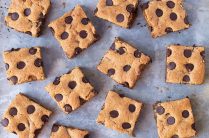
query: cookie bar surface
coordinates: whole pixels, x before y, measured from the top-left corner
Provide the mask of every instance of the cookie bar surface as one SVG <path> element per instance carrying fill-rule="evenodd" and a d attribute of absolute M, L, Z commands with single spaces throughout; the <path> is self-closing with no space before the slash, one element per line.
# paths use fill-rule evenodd
<path fill-rule="evenodd" d="M 64 51 L 68 57 L 69 58 L 73 58 L 87 48 L 97 40 L 96 30 L 95 29 L 89 18 L 87 16 L 84 11 L 80 5 L 77 5 L 73 10 L 66 13 L 61 17 L 50 23 L 49 26 L 56 39 L 60 44 Z"/>
<path fill-rule="evenodd" d="M 2 119 L 1 123 L 5 128 L 7 130 L 12 133 L 17 134 L 19 138 L 36 138 L 40 132 L 45 123 L 48 122 L 49 118 L 49 117 L 52 113 L 52 112 L 33 101 L 24 95 L 19 93 L 11 103 L 7 110 L 3 116 L 3 121 Z"/>
<path fill-rule="evenodd" d="M 178 31 L 189 28 L 190 26 L 189 22 L 188 21 L 186 12 L 183 6 L 183 0 L 152 0 L 149 2 L 144 4 L 142 7 L 145 18 L 150 29 L 152 37 L 154 38 L 173 32 Z"/>
<path fill-rule="evenodd" d="M 96 95 L 96 93 L 94 90 L 93 86 L 92 86 L 84 75 L 80 68 L 77 67 L 75 68 L 66 74 L 63 75 L 59 77 L 56 77 L 54 81 L 45 87 L 47 91 L 48 91 L 50 95 L 57 103 L 60 107 L 65 113 L 69 113 L 74 110 L 75 110 L 88 101 Z"/>
<path fill-rule="evenodd" d="M 76 128 L 68 127 L 56 124 L 54 124 L 51 131 L 51 135 L 50 138 L 56 138 L 60 137 L 67 138 L 89 138 L 89 132 L 85 130 L 83 130 Z"/>
<path fill-rule="evenodd" d="M 195 136 L 196 134 L 194 119 L 192 111 L 191 104 L 189 98 L 186 98 L 178 100 L 160 103 L 156 103 L 154 106 L 154 111 L 157 124 L 158 132 L 160 138 L 187 138 Z"/>
<path fill-rule="evenodd" d="M 11 3 L 11 4 L 8 10 L 8 14 L 5 18 L 6 25 L 20 32 L 22 32 L 33 36 L 36 37 L 40 35 L 41 27 L 42 26 L 45 19 L 45 17 L 49 10 L 50 6 L 50 0 L 12 0 Z"/>
<path fill-rule="evenodd" d="M 151 60 L 149 56 L 147 56 L 131 45 L 118 38 L 117 37 L 115 41 L 113 44 L 110 49 L 104 56 L 97 68 L 99 70 L 103 73 L 109 76 L 114 80 L 120 84 L 121 84 L 127 87 L 132 88 L 135 84 L 139 77 L 142 71 L 145 67 Z"/>
<path fill-rule="evenodd" d="M 166 82 L 173 83 L 182 83 L 197 84 L 201 84 L 204 82 L 205 72 L 205 62 L 204 57 L 205 51 L 204 47 L 198 46 L 185 46 L 175 45 L 171 45 L 167 47 L 167 62 L 166 60 L 167 65 L 166 78 Z"/>
<path fill-rule="evenodd" d="M 4 60 L 6 69 L 7 79 L 13 84 L 19 84 L 21 83 L 45 79 L 45 77 L 43 67 L 42 57 L 41 52 L 41 48 L 39 47 L 32 47 L 30 48 L 24 48 L 12 49 L 8 51 L 5 51 L 3 55 Z"/>
<path fill-rule="evenodd" d="M 114 130 L 118 131 L 122 133 L 127 133 L 131 135 L 132 135 L 138 118 L 142 107 L 142 103 L 139 102 L 123 96 L 113 91 L 110 91 L 107 96 L 106 99 L 105 103 L 100 112 L 97 119 L 97 123 L 103 124 L 105 126 Z"/>
<path fill-rule="evenodd" d="M 98 17 L 111 22 L 115 24 L 125 28 L 129 28 L 132 24 L 133 20 L 134 20 L 137 13 L 138 1 L 139 0 L 126 0 L 128 1 L 120 0 L 99 0 L 97 7 L 97 8 L 95 11 L 95 15 Z"/>

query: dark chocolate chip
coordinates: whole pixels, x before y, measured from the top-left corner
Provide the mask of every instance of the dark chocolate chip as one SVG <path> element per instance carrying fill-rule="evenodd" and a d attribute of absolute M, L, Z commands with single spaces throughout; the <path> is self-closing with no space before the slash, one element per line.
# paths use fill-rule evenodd
<path fill-rule="evenodd" d="M 84 39 L 85 38 L 86 38 L 88 34 L 87 33 L 85 30 L 81 30 L 79 34 L 80 37 Z"/>
<path fill-rule="evenodd" d="M 9 68 L 9 64 L 7 63 L 5 63 L 5 67 L 7 71 Z"/>
<path fill-rule="evenodd" d="M 81 53 L 82 51 L 83 50 L 79 47 L 76 47 L 74 53 L 75 56 Z"/>
<path fill-rule="evenodd" d="M 185 68 L 186 68 L 188 72 L 190 72 L 194 69 L 194 65 L 190 63 L 186 64 L 185 63 Z"/>
<path fill-rule="evenodd" d="M 143 4 L 142 6 L 142 10 L 148 9 L 149 5 L 148 1 L 147 3 Z"/>
<path fill-rule="evenodd" d="M 9 14 L 11 15 L 11 19 L 14 21 L 18 20 L 19 16 L 20 15 L 16 12 Z"/>
<path fill-rule="evenodd" d="M 87 18 L 83 18 L 81 21 L 81 22 L 83 25 L 87 25 L 89 21 L 89 19 Z"/>
<path fill-rule="evenodd" d="M 113 111 L 109 111 L 111 112 L 109 113 L 112 118 L 117 118 L 119 115 L 118 111 L 114 110 L 111 110 Z"/>
<path fill-rule="evenodd" d="M 194 123 L 191 125 L 192 129 L 196 131 L 195 123 Z"/>
<path fill-rule="evenodd" d="M 183 78 L 184 83 L 185 82 L 189 82 L 190 81 L 190 77 L 187 75 L 186 74 Z"/>
<path fill-rule="evenodd" d="M 113 1 L 111 0 L 106 0 L 106 6 L 113 6 Z"/>
<path fill-rule="evenodd" d="M 127 122 L 124 122 L 122 125 L 123 130 L 124 129 L 127 129 L 131 128 L 131 124 Z"/>
<path fill-rule="evenodd" d="M 116 17 L 117 22 L 123 22 L 124 20 L 124 15 L 122 14 L 118 14 Z"/>
<path fill-rule="evenodd" d="M 162 106 L 158 106 L 156 109 L 156 112 L 160 115 L 164 114 L 165 110 Z"/>
<path fill-rule="evenodd" d="M 41 118 L 42 121 L 44 122 L 48 122 L 49 118 L 49 116 L 47 115 L 43 115 Z"/>
<path fill-rule="evenodd" d="M 177 14 L 172 12 L 170 15 L 170 19 L 174 21 L 177 20 Z"/>
<path fill-rule="evenodd" d="M 23 69 L 25 66 L 26 65 L 25 62 L 21 61 L 17 63 L 17 68 L 19 69 Z"/>
<path fill-rule="evenodd" d="M 25 125 L 23 123 L 19 123 L 17 127 L 19 131 L 24 131 L 25 129 Z"/>
<path fill-rule="evenodd" d="M 171 56 L 172 52 L 172 50 L 168 48 L 167 49 L 167 57 Z"/>
<path fill-rule="evenodd" d="M 123 47 L 120 47 L 117 52 L 121 55 L 125 53 L 125 51 Z"/>
<path fill-rule="evenodd" d="M 201 51 L 203 52 L 200 52 L 201 57 L 202 55 L 203 61 L 205 58 L 205 51 Z"/>
<path fill-rule="evenodd" d="M 59 128 L 59 126 L 57 125 L 53 125 L 52 130 L 52 132 L 57 132 Z"/>
<path fill-rule="evenodd" d="M 17 109 L 14 107 L 13 107 L 9 110 L 9 114 L 12 116 L 18 115 L 17 114 Z"/>
<path fill-rule="evenodd" d="M 110 76 L 115 74 L 115 69 L 111 68 L 112 69 L 108 69 L 107 75 Z"/>
<path fill-rule="evenodd" d="M 125 65 L 123 68 L 124 71 L 126 72 L 130 70 L 131 66 L 129 65 Z"/>
<path fill-rule="evenodd" d="M 61 35 L 61 39 L 64 40 L 68 38 L 69 34 L 67 32 L 63 32 Z"/>
<path fill-rule="evenodd" d="M 128 87 L 129 89 L 129 83 L 127 82 L 125 82 L 121 84 L 125 87 Z"/>
<path fill-rule="evenodd" d="M 28 16 L 32 13 L 31 12 L 30 8 L 26 8 L 24 11 L 24 15 L 27 16 Z"/>
<path fill-rule="evenodd" d="M 18 82 L 18 78 L 15 76 L 13 76 L 8 79 L 14 84 L 16 84 Z"/>
<path fill-rule="evenodd" d="M 174 62 L 170 62 L 167 67 L 168 69 L 173 70 L 176 68 L 176 64 Z"/>
<path fill-rule="evenodd" d="M 7 127 L 9 123 L 9 120 L 6 118 L 4 118 L 1 122 L 2 126 Z"/>
<path fill-rule="evenodd" d="M 54 85 L 58 85 L 60 82 L 60 77 L 56 77 L 54 81 L 53 82 Z"/>
<path fill-rule="evenodd" d="M 179 138 L 179 136 L 178 135 L 174 135 L 170 138 Z"/>
<path fill-rule="evenodd" d="M 189 117 L 189 112 L 186 110 L 185 109 L 182 113 L 182 117 L 187 118 Z"/>
<path fill-rule="evenodd" d="M 156 11 L 155 12 L 158 17 L 161 17 L 163 15 L 163 11 L 160 9 L 156 9 Z"/>
<path fill-rule="evenodd" d="M 129 106 L 129 111 L 131 112 L 135 112 L 136 108 L 135 105 L 131 104 Z"/>
<path fill-rule="evenodd" d="M 67 104 L 64 106 L 65 112 L 69 113 L 72 112 L 72 107 L 68 104 Z"/>
<path fill-rule="evenodd" d="M 171 117 L 167 118 L 167 124 L 169 125 L 173 125 L 175 122 L 175 118 L 174 117 Z"/>
<path fill-rule="evenodd" d="M 187 15 L 184 19 L 184 23 L 188 25 L 189 25 L 189 22 L 188 17 Z"/>
<path fill-rule="evenodd" d="M 167 27 L 165 30 L 166 33 L 170 33 L 174 31 L 173 30 L 171 27 Z"/>
<path fill-rule="evenodd" d="M 141 56 L 141 52 L 139 50 L 135 50 L 134 52 L 134 56 L 138 58 L 142 57 Z"/>
<path fill-rule="evenodd" d="M 68 87 L 71 89 L 74 89 L 76 87 L 77 83 L 75 81 L 71 81 L 68 83 Z"/>
<path fill-rule="evenodd" d="M 170 8 L 171 8 L 171 9 L 175 7 L 175 3 L 172 1 L 167 1 L 166 5 Z"/>
<path fill-rule="evenodd" d="M 192 51 L 188 49 L 184 50 L 184 56 L 187 58 L 191 57 L 192 53 Z"/>
<path fill-rule="evenodd" d="M 67 24 L 71 24 L 73 20 L 72 16 L 69 16 L 65 18 L 65 23 Z"/>
<path fill-rule="evenodd" d="M 29 53 L 32 55 L 35 55 L 37 51 L 37 49 L 33 47 L 29 49 Z"/>
<path fill-rule="evenodd" d="M 61 94 L 56 94 L 54 97 L 57 102 L 59 102 L 63 99 L 63 95 Z"/>
<path fill-rule="evenodd" d="M 127 4 L 126 10 L 130 13 L 134 13 L 135 9 L 133 4 L 129 4 L 128 6 Z"/>
<path fill-rule="evenodd" d="M 31 105 L 30 104 L 27 108 L 27 113 L 30 114 L 34 113 L 35 111 L 35 106 Z"/>
<path fill-rule="evenodd" d="M 83 77 L 82 80 L 82 82 L 87 83 L 89 83 L 88 79 L 85 77 Z"/>
<path fill-rule="evenodd" d="M 34 61 L 34 65 L 37 67 L 39 67 L 43 66 L 43 63 L 41 59 L 39 58 L 38 58 Z"/>

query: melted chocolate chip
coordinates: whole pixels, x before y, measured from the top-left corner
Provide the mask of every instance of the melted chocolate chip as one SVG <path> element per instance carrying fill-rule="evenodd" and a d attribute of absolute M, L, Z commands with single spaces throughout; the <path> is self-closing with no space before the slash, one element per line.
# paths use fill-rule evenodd
<path fill-rule="evenodd" d="M 64 106 L 65 112 L 69 113 L 72 112 L 72 107 L 68 104 L 67 104 Z"/>
<path fill-rule="evenodd" d="M 192 51 L 188 49 L 184 50 L 184 56 L 187 58 L 191 57 L 192 53 Z"/>
<path fill-rule="evenodd" d="M 177 14 L 175 13 L 171 13 L 170 15 L 170 19 L 174 21 L 177 20 Z"/>
<path fill-rule="evenodd" d="M 185 63 L 185 68 L 186 68 L 188 72 L 190 72 L 194 69 L 194 65 L 190 63 L 186 64 Z"/>
<path fill-rule="evenodd" d="M 15 76 L 13 76 L 8 79 L 14 84 L 16 84 L 18 82 L 18 78 Z"/>
<path fill-rule="evenodd" d="M 133 4 L 128 4 L 130 5 L 127 5 L 126 9 L 129 13 L 133 13 L 135 9 Z"/>
<path fill-rule="evenodd" d="M 19 16 L 20 15 L 16 12 L 9 14 L 11 15 L 11 19 L 14 21 L 18 20 Z"/>
<path fill-rule="evenodd" d="M 56 94 L 54 97 L 57 102 L 59 102 L 63 99 L 63 95 L 61 94 Z"/>
<path fill-rule="evenodd" d="M 25 125 L 23 123 L 19 123 L 17 127 L 19 131 L 24 131 L 25 129 Z"/>
<path fill-rule="evenodd" d="M 77 83 L 75 81 L 71 81 L 68 83 L 68 87 L 71 89 L 74 89 L 76 87 Z"/>
<path fill-rule="evenodd" d="M 67 24 L 71 24 L 73 20 L 72 16 L 69 16 L 65 18 L 65 23 Z"/>
<path fill-rule="evenodd" d="M 37 67 L 39 67 L 43 66 L 43 63 L 41 59 L 39 58 L 38 58 L 34 61 L 34 65 Z"/>
<path fill-rule="evenodd" d="M 169 63 L 167 68 L 170 70 L 174 70 L 176 68 L 176 64 L 173 62 L 171 62 Z"/>
<path fill-rule="evenodd" d="M 81 22 L 83 25 L 87 25 L 89 21 L 89 19 L 87 18 L 83 18 L 81 21 Z"/>
<path fill-rule="evenodd" d="M 67 32 L 63 32 L 61 35 L 61 39 L 64 40 L 68 38 L 69 34 Z"/>
<path fill-rule="evenodd" d="M 37 51 L 37 49 L 33 47 L 29 49 L 29 53 L 32 55 L 35 55 Z"/>
<path fill-rule="evenodd" d="M 107 75 L 110 76 L 114 75 L 115 73 L 115 69 L 111 69 L 113 68 L 109 69 L 108 70 Z"/>
<path fill-rule="evenodd" d="M 113 1 L 111 0 L 106 0 L 106 6 L 113 6 Z"/>
<path fill-rule="evenodd" d="M 156 9 L 156 11 L 155 12 L 158 17 L 161 17 L 163 15 L 163 11 L 160 9 Z"/>
<path fill-rule="evenodd" d="M 129 111 L 131 112 L 135 112 L 136 108 L 135 105 L 131 104 L 129 106 Z"/>
<path fill-rule="evenodd" d="M 48 122 L 49 118 L 49 116 L 47 115 L 43 115 L 41 118 L 42 121 L 44 122 Z"/>
<path fill-rule="evenodd" d="M 129 65 L 125 65 L 123 68 L 124 71 L 126 72 L 130 70 L 131 66 Z"/>
<path fill-rule="evenodd" d="M 182 117 L 187 118 L 189 117 L 189 112 L 186 110 L 185 109 L 182 113 Z"/>
<path fill-rule="evenodd" d="M 12 116 L 18 115 L 17 114 L 17 109 L 14 107 L 13 107 L 9 110 L 9 114 Z"/>
<path fill-rule="evenodd" d="M 141 56 L 141 52 L 139 50 L 135 50 L 134 52 L 134 56 L 137 58 L 140 58 Z"/>
<path fill-rule="evenodd" d="M 173 125 L 175 122 L 175 118 L 173 117 L 169 117 L 167 120 L 167 124 L 169 125 Z"/>
<path fill-rule="evenodd" d="M 187 75 L 186 74 L 183 78 L 184 83 L 185 82 L 189 82 L 190 81 L 190 77 Z"/>
<path fill-rule="evenodd" d="M 9 120 L 6 118 L 4 118 L 1 122 L 2 126 L 7 127 L 9 123 Z"/>
<path fill-rule="evenodd" d="M 85 38 L 86 38 L 88 34 L 87 33 L 85 30 L 81 30 L 79 34 L 80 37 L 84 39 Z"/>
<path fill-rule="evenodd" d="M 17 63 L 17 68 L 19 69 L 23 69 L 25 66 L 26 65 L 25 62 L 21 61 Z"/>
<path fill-rule="evenodd" d="M 116 17 L 117 22 L 123 22 L 124 20 L 124 15 L 122 14 L 118 14 Z"/>
<path fill-rule="evenodd" d="M 28 16 L 32 13 L 31 12 L 30 8 L 26 8 L 24 11 L 24 15 L 27 16 Z"/>
<path fill-rule="evenodd" d="M 59 126 L 57 125 L 53 125 L 52 130 L 52 132 L 57 132 L 59 128 Z"/>
<path fill-rule="evenodd" d="M 170 8 L 171 8 L 171 9 L 175 7 L 175 3 L 172 1 L 167 1 L 166 5 Z"/>
<path fill-rule="evenodd" d="M 156 112 L 160 115 L 164 114 L 165 110 L 162 106 L 158 106 L 156 109 Z"/>
<path fill-rule="evenodd" d="M 117 118 L 119 115 L 118 111 L 114 110 L 113 110 L 109 113 L 112 118 Z"/>
<path fill-rule="evenodd" d="M 34 113 L 35 111 L 35 106 L 31 105 L 30 104 L 27 108 L 27 113 L 30 114 Z"/>
<path fill-rule="evenodd" d="M 174 31 L 173 30 L 171 27 L 167 27 L 165 30 L 166 33 L 170 33 Z"/>
<path fill-rule="evenodd" d="M 125 51 L 123 47 L 120 47 L 117 52 L 121 55 L 125 53 Z"/>
<path fill-rule="evenodd" d="M 171 56 L 172 52 L 172 50 L 168 48 L 167 49 L 167 57 Z"/>
<path fill-rule="evenodd" d="M 53 82 L 54 85 L 58 85 L 60 82 L 60 77 L 56 77 L 54 81 Z"/>
<path fill-rule="evenodd" d="M 131 124 L 127 122 L 124 122 L 122 125 L 123 130 L 124 129 L 127 129 L 131 128 Z"/>
<path fill-rule="evenodd" d="M 7 63 L 5 63 L 5 67 L 7 71 L 9 68 L 9 64 Z"/>

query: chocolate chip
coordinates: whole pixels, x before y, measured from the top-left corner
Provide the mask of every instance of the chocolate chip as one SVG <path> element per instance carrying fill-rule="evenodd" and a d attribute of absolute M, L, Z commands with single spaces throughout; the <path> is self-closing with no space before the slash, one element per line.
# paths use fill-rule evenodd
<path fill-rule="evenodd" d="M 88 34 L 87 33 L 85 30 L 81 30 L 79 34 L 80 37 L 84 39 L 85 38 L 86 38 Z"/>
<path fill-rule="evenodd" d="M 194 69 L 194 65 L 190 63 L 186 64 L 185 63 L 185 68 L 186 68 L 188 72 L 190 72 Z"/>
<path fill-rule="evenodd" d="M 57 102 L 59 102 L 63 99 L 63 95 L 61 94 L 56 94 L 54 97 Z"/>
<path fill-rule="evenodd" d="M 81 22 L 83 25 L 87 25 L 89 21 L 89 19 L 87 18 L 83 18 L 81 21 Z"/>
<path fill-rule="evenodd" d="M 191 125 L 192 129 L 196 131 L 195 123 L 194 123 Z"/>
<path fill-rule="evenodd" d="M 156 11 L 155 12 L 158 17 L 161 17 L 163 15 L 163 11 L 160 9 L 156 9 Z"/>
<path fill-rule="evenodd" d="M 190 81 L 190 77 L 187 75 L 186 74 L 183 78 L 184 83 L 185 82 L 189 82 Z"/>
<path fill-rule="evenodd" d="M 53 82 L 54 85 L 58 85 L 60 82 L 60 77 L 56 77 L 54 81 Z"/>
<path fill-rule="evenodd" d="M 117 22 L 123 22 L 124 20 L 124 15 L 122 14 L 118 14 L 116 17 Z"/>
<path fill-rule="evenodd" d="M 171 27 L 167 27 L 165 30 L 166 33 L 170 33 L 174 31 L 173 30 Z"/>
<path fill-rule="evenodd" d="M 184 50 L 184 56 L 187 58 L 191 57 L 192 53 L 192 51 L 188 49 Z"/>
<path fill-rule="evenodd" d="M 25 125 L 23 123 L 19 123 L 17 127 L 19 131 L 24 131 L 25 129 Z"/>
<path fill-rule="evenodd" d="M 11 19 L 14 21 L 18 20 L 19 16 L 20 15 L 16 12 L 9 14 L 11 15 Z"/>
<path fill-rule="evenodd" d="M 123 68 L 124 71 L 126 72 L 130 70 L 131 66 L 129 65 L 125 65 Z"/>
<path fill-rule="evenodd" d="M 24 68 L 26 64 L 22 61 L 21 61 L 17 63 L 17 68 L 19 69 L 23 69 Z"/>
<path fill-rule="evenodd" d="M 130 5 L 127 5 L 126 9 L 129 13 L 133 13 L 135 9 L 133 4 L 128 4 Z"/>
<path fill-rule="evenodd" d="M 65 18 L 65 23 L 67 24 L 71 24 L 73 20 L 72 16 L 69 16 Z"/>
<path fill-rule="evenodd" d="M 30 104 L 27 108 L 27 113 L 30 114 L 34 113 L 35 111 L 35 106 L 31 105 Z"/>
<path fill-rule="evenodd" d="M 57 132 L 59 128 L 59 126 L 57 125 L 53 125 L 52 130 L 52 132 Z"/>
<path fill-rule="evenodd" d="M 203 61 L 205 58 L 205 51 L 201 51 L 203 52 L 200 52 L 201 57 L 202 55 Z"/>
<path fill-rule="evenodd" d="M 173 13 L 173 11 L 170 15 L 170 19 L 174 21 L 178 18 L 177 17 L 176 13 Z"/>
<path fill-rule="evenodd" d="M 14 107 L 13 107 L 9 110 L 9 114 L 12 116 L 18 115 L 17 114 L 17 109 Z"/>
<path fill-rule="evenodd" d="M 131 104 L 129 106 L 129 111 L 131 112 L 135 112 L 136 108 L 135 105 Z"/>
<path fill-rule="evenodd" d="M 63 32 L 61 35 L 61 39 L 64 40 L 68 38 L 69 34 L 67 32 Z"/>
<path fill-rule="evenodd" d="M 88 79 L 85 77 L 83 77 L 82 80 L 84 83 L 89 83 Z"/>
<path fill-rule="evenodd" d="M 125 53 L 125 51 L 123 47 L 120 47 L 117 52 L 121 55 Z"/>
<path fill-rule="evenodd" d="M 111 0 L 106 0 L 106 6 L 113 6 L 113 1 Z"/>
<path fill-rule="evenodd" d="M 32 13 L 31 12 L 30 8 L 26 8 L 24 11 L 24 15 L 27 16 L 28 16 Z"/>
<path fill-rule="evenodd" d="M 107 75 L 110 76 L 115 74 L 115 69 L 111 69 L 113 68 L 109 69 L 108 70 Z"/>
<path fill-rule="evenodd" d="M 131 128 L 131 124 L 127 122 L 124 122 L 122 125 L 123 130 L 124 129 L 127 129 Z"/>
<path fill-rule="evenodd" d="M 167 67 L 168 69 L 173 70 L 176 68 L 176 64 L 174 62 L 170 62 Z"/>
<path fill-rule="evenodd" d="M 74 89 L 76 87 L 77 83 L 75 81 L 71 81 L 68 83 L 68 87 L 71 89 Z"/>
<path fill-rule="evenodd" d="M 15 76 L 13 76 L 8 79 L 14 84 L 16 84 L 18 82 L 18 78 Z"/>
<path fill-rule="evenodd" d="M 134 52 L 134 56 L 137 58 L 140 58 L 141 56 L 141 52 L 139 50 L 135 50 Z"/>
<path fill-rule="evenodd" d="M 172 1 L 167 1 L 166 5 L 170 8 L 171 8 L 171 9 L 175 7 L 175 3 Z"/>
<path fill-rule="evenodd" d="M 1 122 L 2 126 L 7 127 L 9 123 L 9 120 L 6 118 L 4 118 Z"/>
<path fill-rule="evenodd" d="M 160 115 L 164 114 L 165 110 L 162 106 L 158 106 L 156 109 L 156 112 Z"/>
<path fill-rule="evenodd" d="M 44 122 L 48 122 L 49 118 L 49 116 L 45 115 L 44 114 L 41 118 L 42 121 Z"/>
<path fill-rule="evenodd" d="M 186 16 L 184 19 L 184 23 L 188 25 L 189 25 L 188 17 Z"/>
<path fill-rule="evenodd" d="M 189 112 L 186 110 L 185 109 L 182 113 L 182 117 L 187 118 L 189 117 Z"/>
<path fill-rule="evenodd" d="M 112 118 L 117 118 L 119 115 L 118 111 L 114 110 L 111 110 L 113 111 L 109 111 L 111 112 L 109 113 Z"/>
<path fill-rule="evenodd" d="M 7 71 L 9 68 L 9 64 L 7 63 L 5 63 L 5 67 Z"/>
<path fill-rule="evenodd" d="M 37 51 L 37 49 L 33 47 L 29 49 L 29 53 L 32 55 L 35 55 Z"/>
<path fill-rule="evenodd" d="M 37 67 L 41 67 L 43 64 L 42 60 L 39 58 L 38 58 L 34 61 L 34 65 Z"/>
<path fill-rule="evenodd" d="M 167 57 L 171 56 L 172 52 L 172 50 L 168 48 L 167 49 Z"/>
<path fill-rule="evenodd" d="M 179 136 L 178 135 L 174 135 L 170 138 L 179 138 Z"/>
<path fill-rule="evenodd" d="M 129 83 L 127 82 L 125 82 L 121 84 L 125 87 L 128 87 L 129 89 Z"/>
<path fill-rule="evenodd" d="M 82 51 L 83 50 L 79 47 L 76 47 L 74 53 L 74 55 L 77 55 L 81 53 Z"/>
<path fill-rule="evenodd" d="M 147 3 L 143 4 L 142 6 L 142 10 L 148 9 L 149 5 L 148 1 Z"/>
<path fill-rule="evenodd" d="M 65 111 L 68 113 L 72 112 L 72 107 L 68 104 L 67 103 L 64 107 Z"/>
<path fill-rule="evenodd" d="M 169 125 L 173 125 L 175 122 L 175 118 L 173 117 L 169 117 L 167 120 L 167 124 Z"/>

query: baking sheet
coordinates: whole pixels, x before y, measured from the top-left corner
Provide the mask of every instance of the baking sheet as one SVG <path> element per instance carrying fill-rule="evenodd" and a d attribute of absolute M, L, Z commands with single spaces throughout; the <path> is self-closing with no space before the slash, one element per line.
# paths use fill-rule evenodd
<path fill-rule="evenodd" d="M 2 118 L 4 112 L 17 93 L 22 92 L 38 101 L 43 105 L 54 111 L 53 115 L 50 119 L 39 136 L 41 138 L 45 138 L 49 137 L 51 128 L 53 123 L 58 122 L 61 124 L 89 130 L 92 138 L 129 138 L 130 136 L 108 129 L 101 125 L 96 124 L 95 120 L 103 103 L 108 90 L 114 89 L 123 94 L 129 97 L 140 100 L 145 104 L 136 127 L 135 132 L 137 138 L 157 138 L 157 131 L 154 118 L 153 119 L 152 104 L 158 101 L 173 100 L 187 96 L 191 97 L 192 101 L 198 134 L 196 138 L 205 138 L 209 137 L 209 112 L 208 108 L 209 104 L 209 70 L 208 65 L 209 49 L 209 0 L 185 0 L 185 7 L 189 16 L 189 20 L 193 26 L 188 30 L 170 34 L 166 36 L 156 39 L 152 39 L 148 30 L 145 25 L 145 21 L 140 9 L 136 20 L 131 29 L 124 29 L 93 16 L 93 12 L 97 4 L 98 0 L 52 0 L 52 6 L 46 21 L 45 28 L 42 36 L 38 38 L 33 38 L 27 35 L 12 30 L 5 26 L 4 20 L 10 0 L 0 0 L 0 50 L 1 54 L 0 59 L 0 117 Z M 109 48 L 115 37 L 119 37 L 118 36 L 131 43 L 144 52 L 152 57 L 153 61 L 145 70 L 141 78 L 137 83 L 133 90 L 122 87 L 106 76 L 96 70 L 96 66 L 104 54 Z M 48 23 L 73 8 L 77 4 L 82 4 L 89 17 L 95 26 L 101 39 L 76 58 L 68 60 L 63 51 L 47 27 Z M 194 44 L 206 46 L 206 75 L 205 84 L 196 86 L 169 84 L 165 83 L 165 49 L 167 44 L 178 43 L 185 45 L 192 45 Z M 62 112 L 44 89 L 45 85 L 54 80 L 55 77 L 66 72 L 76 66 L 81 66 L 91 82 L 99 93 L 94 99 L 83 106 L 79 110 L 67 115 Z M 32 82 L 14 86 L 11 86 L 6 79 L 4 64 L 2 58 L 2 52 L 11 48 L 24 47 L 31 47 L 34 46 L 43 46 L 44 65 L 46 69 L 47 79 L 43 81 Z M 15 138 L 17 136 L 6 131 L 0 125 L 0 138 Z M 146 0 L 139 2 L 143 4 Z"/>

